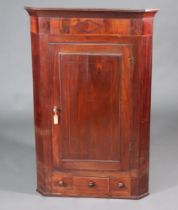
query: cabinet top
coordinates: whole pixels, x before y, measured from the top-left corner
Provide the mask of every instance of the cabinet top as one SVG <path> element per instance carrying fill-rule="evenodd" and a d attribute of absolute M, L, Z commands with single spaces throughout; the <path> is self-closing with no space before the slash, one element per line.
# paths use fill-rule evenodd
<path fill-rule="evenodd" d="M 137 9 L 139 10 L 131 9 L 114 9 L 94 8 L 39 8 L 29 7 L 25 7 L 25 9 L 29 14 L 30 16 L 47 17 L 84 17 L 113 18 L 129 18 L 134 17 L 138 18 L 147 17 L 154 17 L 154 15 L 160 10 L 158 9 Z"/>

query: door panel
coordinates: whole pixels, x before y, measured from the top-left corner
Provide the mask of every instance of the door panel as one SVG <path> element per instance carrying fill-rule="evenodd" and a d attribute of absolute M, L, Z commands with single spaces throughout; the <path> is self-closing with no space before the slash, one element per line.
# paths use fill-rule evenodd
<path fill-rule="evenodd" d="M 61 118 L 62 122 L 62 146 L 63 150 L 62 157 L 64 159 L 91 160 L 120 160 L 120 149 L 119 142 L 120 144 L 119 127 L 119 97 L 120 81 L 119 72 L 120 72 L 118 56 L 98 55 L 94 55 L 90 54 L 86 55 L 78 54 L 61 54 L 60 59 L 61 91 L 63 97 L 61 97 L 62 105 L 62 110 L 63 110 Z"/>
<path fill-rule="evenodd" d="M 83 44 L 75 45 L 59 45 L 49 46 L 53 48 L 51 58 L 55 60 L 53 66 L 51 66 L 53 77 L 53 97 L 54 105 L 58 106 L 60 110 L 60 121 L 58 126 L 53 125 L 53 147 L 56 152 L 54 156 L 55 164 L 60 170 L 67 169 L 102 170 L 119 170 L 128 168 L 129 131 L 125 132 L 120 129 L 130 128 L 130 123 L 131 111 L 129 106 L 123 101 L 127 100 L 131 93 L 131 77 L 124 78 L 127 72 L 124 73 L 128 67 L 130 72 L 131 67 L 128 61 L 131 54 L 131 50 L 130 46 L 117 46 L 99 45 L 95 44 L 91 45 Z M 122 105 L 126 106 L 123 109 Z M 127 120 L 124 123 L 123 119 Z"/>

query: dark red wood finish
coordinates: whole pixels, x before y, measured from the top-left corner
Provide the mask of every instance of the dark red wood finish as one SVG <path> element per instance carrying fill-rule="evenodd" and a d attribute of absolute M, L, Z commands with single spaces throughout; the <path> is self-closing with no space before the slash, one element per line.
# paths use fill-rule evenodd
<path fill-rule="evenodd" d="M 73 196 L 83 196 L 138 199 L 148 194 L 149 150 L 150 107 L 152 48 L 152 36 L 153 18 L 158 10 L 115 10 L 93 9 L 42 9 L 25 7 L 30 15 L 31 25 L 32 51 L 35 129 L 37 170 L 37 190 L 44 195 Z M 58 116 L 58 123 L 54 123 L 54 114 Z M 57 107 L 54 113 L 53 107 Z"/>

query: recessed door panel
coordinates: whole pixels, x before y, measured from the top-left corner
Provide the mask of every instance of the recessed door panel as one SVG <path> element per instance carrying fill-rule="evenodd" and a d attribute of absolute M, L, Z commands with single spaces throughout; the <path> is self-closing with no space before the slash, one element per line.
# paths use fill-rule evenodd
<path fill-rule="evenodd" d="M 121 66 L 119 56 L 115 55 L 104 55 L 84 54 L 60 54 L 60 61 L 61 89 L 62 96 L 61 99 L 63 112 L 61 116 L 62 130 L 62 149 L 63 147 L 62 159 L 68 159 L 87 160 L 96 161 L 111 160 L 118 161 L 120 158 L 120 140 L 119 108 L 120 76 Z"/>

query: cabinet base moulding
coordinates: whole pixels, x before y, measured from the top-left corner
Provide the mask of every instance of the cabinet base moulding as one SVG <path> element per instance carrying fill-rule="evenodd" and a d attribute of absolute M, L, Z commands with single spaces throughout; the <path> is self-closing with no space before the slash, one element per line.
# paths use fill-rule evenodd
<path fill-rule="evenodd" d="M 103 196 L 104 195 L 100 196 L 82 195 L 75 194 L 77 195 L 72 195 L 68 194 L 67 197 L 73 197 L 88 198 L 92 198 L 90 197 L 97 198 L 104 198 L 111 199 L 109 198 L 116 199 L 125 199 L 138 200 L 145 197 L 149 195 L 148 191 L 147 193 L 142 194 L 138 196 L 113 196 L 107 195 L 109 196 L 105 195 Z M 37 189 L 36 188 L 36 192 L 37 192 L 44 196 L 51 197 L 66 197 L 66 195 L 62 195 L 61 193 L 50 193 L 41 191 Z"/>

